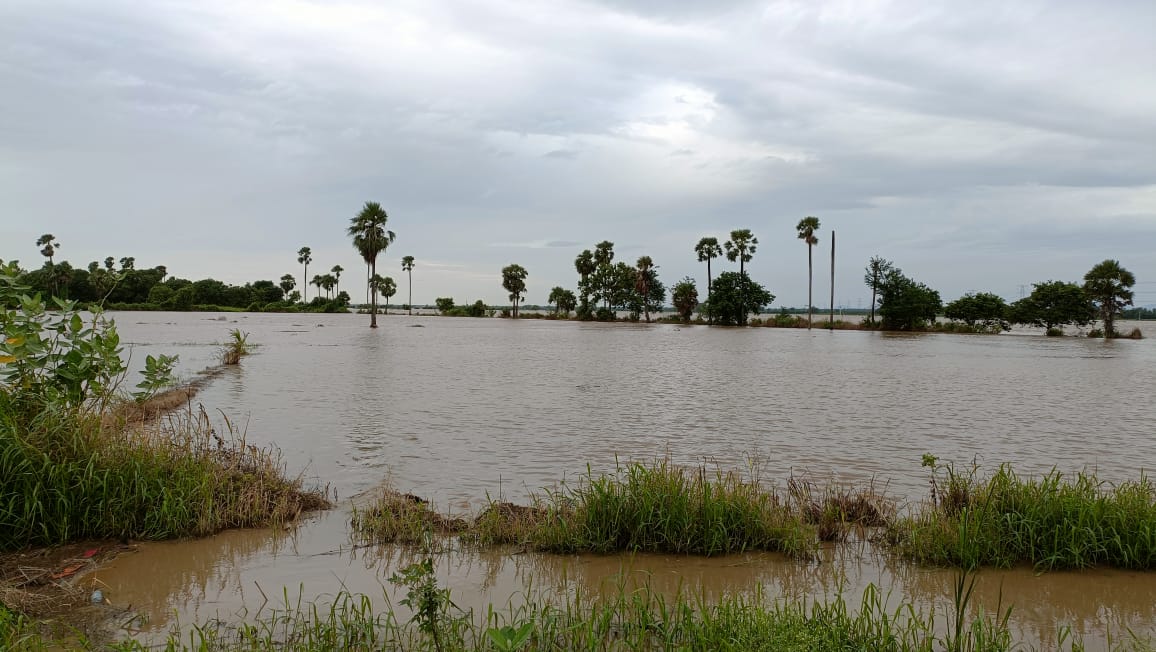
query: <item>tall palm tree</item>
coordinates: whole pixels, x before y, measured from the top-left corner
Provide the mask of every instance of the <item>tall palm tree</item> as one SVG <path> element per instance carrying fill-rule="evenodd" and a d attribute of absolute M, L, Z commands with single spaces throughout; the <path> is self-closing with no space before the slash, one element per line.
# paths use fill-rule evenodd
<path fill-rule="evenodd" d="M 310 282 L 310 284 L 316 287 L 318 291 L 318 296 L 320 295 L 320 291 L 324 283 L 322 275 L 314 275 Z"/>
<path fill-rule="evenodd" d="M 593 260 L 597 266 L 607 266 L 613 261 L 614 257 L 614 250 L 613 252 L 614 243 L 610 241 L 602 241 L 595 246 L 595 250 L 593 254 Z"/>
<path fill-rule="evenodd" d="M 581 311 L 584 313 L 589 313 L 589 298 L 590 290 L 588 280 L 590 275 L 593 274 L 597 267 L 594 258 L 594 254 L 588 248 L 579 254 L 575 260 L 575 267 L 581 278 L 580 283 L 580 289 L 582 297 Z"/>
<path fill-rule="evenodd" d="M 54 256 L 56 250 L 60 246 L 53 234 L 44 234 L 36 240 L 36 246 L 41 247 L 40 253 L 48 259 L 49 276 L 52 286 L 53 295 L 58 294 L 58 284 L 55 271 Z"/>
<path fill-rule="evenodd" d="M 336 265 L 331 269 L 331 273 L 334 275 L 336 291 L 336 295 L 340 293 L 340 288 L 339 283 L 341 274 L 344 270 L 340 265 Z"/>
<path fill-rule="evenodd" d="M 752 233 L 750 229 L 740 229 L 731 231 L 729 240 L 725 242 L 726 255 L 729 261 L 733 262 L 737 260 L 740 264 L 740 278 L 743 283 L 742 305 L 740 307 L 740 325 L 745 325 L 747 316 L 746 303 L 746 293 L 747 281 L 745 271 L 745 262 L 749 262 L 756 251 L 757 239 Z"/>
<path fill-rule="evenodd" d="M 637 271 L 635 287 L 642 299 L 646 322 L 650 323 L 649 308 L 649 297 L 653 275 L 653 271 L 655 267 L 650 256 L 643 255 L 637 260 L 636 267 Z"/>
<path fill-rule="evenodd" d="M 388 315 L 389 299 L 396 294 L 397 290 L 396 282 L 392 278 L 388 276 L 382 279 L 378 287 L 378 290 L 385 299 L 384 314 Z"/>
<path fill-rule="evenodd" d="M 512 303 L 513 313 L 514 319 L 518 318 L 519 309 L 519 305 L 522 299 L 522 295 L 526 292 L 526 285 L 525 280 L 528 275 L 527 271 L 521 266 L 517 264 L 512 264 L 502 268 L 502 282 L 503 288 L 510 292 L 509 297 Z"/>
<path fill-rule="evenodd" d="M 385 229 L 388 219 L 386 211 L 376 202 L 366 202 L 361 211 L 352 219 L 346 233 L 352 237 L 354 246 L 362 256 L 369 267 L 368 276 L 371 282 L 376 273 L 376 260 L 378 255 L 386 250 L 396 237 L 394 233 Z M 371 285 L 371 321 L 370 328 L 377 328 L 376 292 Z"/>
<path fill-rule="evenodd" d="M 307 283 L 305 280 L 307 277 L 308 264 L 312 262 L 311 249 L 307 247 L 301 247 L 297 253 L 298 257 L 297 262 L 304 265 L 303 280 L 302 288 L 303 296 L 302 298 L 303 302 L 307 302 Z"/>
<path fill-rule="evenodd" d="M 1084 290 L 1088 296 L 1099 307 L 1101 319 L 1104 323 L 1104 339 L 1115 337 L 1114 323 L 1116 317 L 1126 306 L 1133 305 L 1134 292 L 1130 289 L 1137 283 L 1134 274 L 1122 267 L 1118 261 L 1109 259 L 1094 266 L 1085 276 Z"/>
<path fill-rule="evenodd" d="M 708 306 L 710 299 L 710 289 L 712 280 L 711 275 L 711 260 L 722 255 L 722 249 L 716 237 L 702 237 L 695 247 L 695 251 L 698 257 L 698 262 L 707 262 L 708 284 Z M 713 323 L 713 316 L 708 315 L 708 319 Z"/>
<path fill-rule="evenodd" d="M 812 260 L 812 248 L 819 243 L 819 238 L 813 234 L 820 228 L 820 222 L 817 217 L 808 216 L 799 221 L 797 228 L 797 237 L 805 241 L 808 253 L 808 331 L 812 327 L 813 315 L 812 284 L 813 283 Z"/>
<path fill-rule="evenodd" d="M 412 315 L 412 272 L 415 260 L 412 255 L 403 256 L 402 263 L 402 270 L 408 273 L 408 311 L 409 315 Z"/>

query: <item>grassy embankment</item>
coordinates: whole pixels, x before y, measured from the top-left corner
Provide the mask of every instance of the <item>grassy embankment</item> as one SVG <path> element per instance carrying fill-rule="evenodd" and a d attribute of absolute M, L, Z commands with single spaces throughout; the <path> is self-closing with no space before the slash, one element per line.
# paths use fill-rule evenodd
<path fill-rule="evenodd" d="M 0 552 L 93 539 L 163 539 L 210 534 L 227 528 L 268 526 L 293 521 L 301 512 L 330 506 L 325 491 L 305 489 L 300 480 L 286 477 L 276 452 L 250 446 L 235 432 L 216 433 L 205 412 L 158 420 L 153 403 L 170 401 L 172 394 L 162 393 L 171 381 L 173 358 L 149 356 L 136 392 L 124 391 L 125 367 L 115 326 L 99 313 L 83 317 L 72 304 L 60 302 L 52 312 L 36 297 L 25 296 L 15 281 L 14 265 L 0 265 Z M 70 586 L 44 578 L 0 587 L 5 607 L 20 609 L 22 597 Z M 221 351 L 222 364 L 235 364 L 249 348 L 243 333 L 237 331 Z"/>
<path fill-rule="evenodd" d="M 932 496 L 922 510 L 891 522 L 884 539 L 900 556 L 920 563 L 971 568 L 983 566 L 1007 567 L 1028 563 L 1040 570 L 1076 569 L 1100 566 L 1141 570 L 1156 570 L 1156 488 L 1145 475 L 1136 481 L 1110 485 L 1085 472 L 1068 477 L 1054 470 L 1040 478 L 1021 478 L 1006 464 L 987 478 L 978 478 L 975 469 L 958 473 L 952 466 L 939 464 L 935 458 L 926 455 L 924 465 L 932 468 Z"/>
<path fill-rule="evenodd" d="M 1020 478 L 1005 466 L 986 478 L 958 473 L 928 457 L 934 485 L 930 500 L 900 516 L 893 504 L 871 489 L 828 488 L 822 491 L 792 480 L 783 494 L 736 475 L 678 468 L 667 462 L 626 465 L 613 475 L 587 476 L 574 487 L 537 496 L 529 507 L 494 501 L 474 518 L 451 518 L 435 513 L 429 504 L 413 496 L 386 491 L 369 507 L 354 513 L 353 526 L 357 535 L 368 541 L 418 543 L 430 532 L 458 536 L 465 542 L 481 545 L 513 544 L 540 551 L 609 553 L 630 551 L 714 555 L 757 550 L 781 552 L 797 558 L 808 558 L 822 541 L 838 541 L 855 531 L 901 558 L 918 563 L 966 568 L 1028 564 L 1042 570 L 1074 569 L 1098 566 L 1146 570 L 1156 569 L 1156 489 L 1147 478 L 1112 486 L 1084 473 L 1069 478 L 1055 471 L 1039 478 Z"/>

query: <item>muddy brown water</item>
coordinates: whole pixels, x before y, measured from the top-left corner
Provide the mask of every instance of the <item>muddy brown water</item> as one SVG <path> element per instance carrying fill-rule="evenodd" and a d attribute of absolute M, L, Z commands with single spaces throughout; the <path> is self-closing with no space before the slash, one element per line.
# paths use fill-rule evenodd
<path fill-rule="evenodd" d="M 250 443 L 278 445 L 290 470 L 331 485 L 342 499 L 359 500 L 385 482 L 430 499 L 445 512 L 475 511 L 488 495 L 518 501 L 542 487 L 615 468 L 616 462 L 669 456 L 675 462 L 751 471 L 780 486 L 792 472 L 826 482 L 872 482 L 900 501 L 920 501 L 928 491 L 922 453 L 988 469 L 1006 461 L 1023 473 L 1093 469 L 1107 480 L 1132 480 L 1156 461 L 1155 421 L 1156 347 L 1153 340 L 1108 342 L 1032 335 L 894 335 L 853 331 L 720 328 L 452 318 L 391 315 L 373 332 L 364 315 L 290 315 L 123 313 L 114 315 L 136 361 L 151 353 L 179 353 L 185 375 L 207 366 L 231 327 L 248 331 L 257 352 L 204 388 L 195 400 L 245 431 Z M 349 544 L 347 500 L 344 507 L 311 518 L 290 534 L 238 530 L 202 540 L 148 544 L 92 575 L 113 603 L 138 609 L 147 635 L 217 617 L 232 619 L 298 597 L 323 600 L 344 588 L 381 597 L 390 588 L 386 578 L 411 554 L 399 549 L 353 549 Z M 639 555 L 601 557 L 452 552 L 439 555 L 439 577 L 462 606 L 506 605 L 530 592 L 600 591 L 617 581 L 646 582 L 662 592 L 689 591 L 711 595 L 760 589 L 773 598 L 847 596 L 853 603 L 870 582 L 890 596 L 942 611 L 950 601 L 954 573 L 889 562 L 865 546 L 843 546 L 816 563 L 793 562 L 770 554 L 711 559 Z M 1156 628 L 1156 575 L 1103 570 L 1037 575 L 1029 569 L 981 573 L 976 595 L 987 608 L 1012 605 L 1014 630 L 1030 645 L 1050 645 L 1058 628 L 1068 626 L 1095 649 L 1131 630 L 1147 634 Z"/>

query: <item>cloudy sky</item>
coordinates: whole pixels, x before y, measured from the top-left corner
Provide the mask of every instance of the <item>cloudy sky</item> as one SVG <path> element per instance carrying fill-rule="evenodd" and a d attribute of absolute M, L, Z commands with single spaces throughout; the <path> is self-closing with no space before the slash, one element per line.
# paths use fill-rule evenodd
<path fill-rule="evenodd" d="M 301 272 L 294 252 L 311 245 L 317 270 L 362 268 L 343 230 L 366 199 L 383 203 L 398 238 L 378 267 L 400 279 L 400 256 L 415 255 L 415 302 L 442 296 L 504 302 L 498 270 L 513 261 L 529 269 L 529 302 L 544 302 L 551 286 L 575 287 L 574 256 L 603 238 L 615 242 L 619 260 L 651 255 L 668 285 L 684 275 L 706 278 L 692 251 L 698 238 L 750 227 L 761 241 L 750 271 L 787 305 L 806 304 L 806 247 L 793 233 L 798 219 L 813 214 L 823 221 L 815 283 L 826 288 L 830 229 L 838 232 L 837 302 L 853 307 L 867 304 L 861 269 L 869 256 L 881 254 L 949 299 L 972 290 L 1018 298 L 1023 284 L 1050 279 L 1078 280 L 1096 261 L 1116 257 L 1139 278 L 1138 303 L 1156 304 L 1156 7 L 1151 0 L 968 2 L 665 0 L 514 1 L 510 0 L 132 0 L 6 0 L 0 4 L 0 257 L 40 265 L 34 241 L 43 232 L 55 233 L 72 263 L 132 255 L 141 267 L 163 264 L 176 276 L 241 282 Z"/>

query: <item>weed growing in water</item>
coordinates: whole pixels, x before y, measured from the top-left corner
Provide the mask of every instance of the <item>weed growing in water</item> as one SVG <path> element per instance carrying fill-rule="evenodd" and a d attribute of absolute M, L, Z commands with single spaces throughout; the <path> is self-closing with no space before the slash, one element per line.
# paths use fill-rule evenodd
<path fill-rule="evenodd" d="M 248 343 L 248 333 L 243 332 L 239 329 L 234 329 L 230 331 L 230 340 L 223 345 L 219 352 L 220 363 L 224 365 L 235 365 L 239 364 L 241 358 L 251 353 L 252 349 L 252 345 Z"/>

